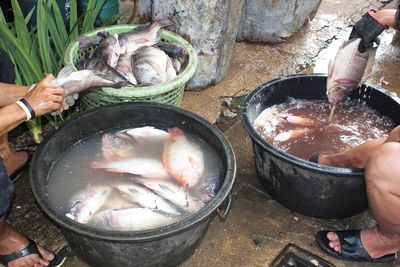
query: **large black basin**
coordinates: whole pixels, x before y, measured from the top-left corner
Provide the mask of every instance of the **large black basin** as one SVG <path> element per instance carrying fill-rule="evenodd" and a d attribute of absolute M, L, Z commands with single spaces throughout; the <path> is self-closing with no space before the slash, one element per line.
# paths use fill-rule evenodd
<path fill-rule="evenodd" d="M 77 256 L 92 266 L 98 267 L 127 266 L 175 266 L 182 262 L 189 257 L 200 243 L 214 214 L 230 197 L 230 193 L 234 183 L 236 168 L 235 157 L 231 146 L 220 131 L 215 127 L 197 115 L 172 106 L 147 103 L 125 103 L 95 109 L 78 116 L 64 124 L 41 143 L 32 161 L 31 174 L 31 184 L 34 195 L 39 205 L 50 218 L 58 225 L 69 244 Z M 100 131 L 104 131 L 113 128 L 145 126 L 150 125 L 163 128 L 178 127 L 201 138 L 216 150 L 224 166 L 223 183 L 215 198 L 199 211 L 176 223 L 155 229 L 133 232 L 107 231 L 81 224 L 66 218 L 63 214 L 59 214 L 47 197 L 46 186 L 49 173 L 55 162 L 74 144 Z"/>
<path fill-rule="evenodd" d="M 285 102 L 290 97 L 298 99 L 326 99 L 326 76 L 321 74 L 313 74 L 311 75 L 295 75 L 283 77 L 267 82 L 259 86 L 247 96 L 241 111 L 241 118 L 245 128 L 252 140 L 254 154 L 255 158 L 257 175 L 264 189 L 281 204 L 290 209 L 305 215 L 324 218 L 339 218 L 351 216 L 364 211 L 368 206 L 366 195 L 363 171 L 358 169 L 338 168 L 319 165 L 290 155 L 263 140 L 253 127 L 252 124 L 256 117 L 267 107 Z M 393 118 L 396 123 L 400 125 L 400 100 L 381 88 L 371 85 L 364 85 L 352 92 L 350 97 L 364 101 L 370 106 L 385 115 Z"/>

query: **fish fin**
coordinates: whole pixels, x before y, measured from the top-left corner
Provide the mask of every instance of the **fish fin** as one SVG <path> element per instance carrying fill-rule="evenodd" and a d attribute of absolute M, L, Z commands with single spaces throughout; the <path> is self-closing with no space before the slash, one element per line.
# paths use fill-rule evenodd
<path fill-rule="evenodd" d="M 360 82 L 358 85 L 359 86 L 360 86 L 369 78 L 372 71 L 373 66 L 375 61 L 375 56 L 377 51 L 377 47 L 373 47 L 375 48 L 371 48 L 366 51 L 368 54 L 368 59 L 366 67 L 364 73 Z"/>
<path fill-rule="evenodd" d="M 73 65 L 74 64 L 69 64 L 67 65 L 63 68 L 60 71 L 57 76 L 57 79 L 62 79 L 67 77 L 77 70 L 75 68 Z"/>

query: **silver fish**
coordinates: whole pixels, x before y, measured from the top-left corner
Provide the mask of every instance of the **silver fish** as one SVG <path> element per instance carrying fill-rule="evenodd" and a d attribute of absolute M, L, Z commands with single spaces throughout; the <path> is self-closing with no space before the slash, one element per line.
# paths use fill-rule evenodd
<path fill-rule="evenodd" d="M 161 162 L 155 159 L 137 158 L 132 159 L 127 159 L 115 161 L 95 161 L 90 164 L 91 168 L 96 169 L 105 169 L 110 172 L 114 172 L 123 174 L 124 173 L 128 173 L 152 179 L 166 179 L 170 177 L 166 170 Z"/>
<path fill-rule="evenodd" d="M 79 194 L 72 199 L 73 204 L 69 214 L 67 212 L 66 216 L 80 223 L 87 223 L 90 219 L 96 212 L 100 210 L 100 209 L 106 201 L 112 190 L 112 188 L 108 186 L 91 186 L 89 185 L 86 191 Z"/>
<path fill-rule="evenodd" d="M 112 35 L 105 38 L 105 39 L 101 41 L 97 47 L 94 52 L 93 57 L 103 60 L 106 63 L 113 68 L 116 66 L 121 53 L 122 53 L 122 49 L 119 43 L 118 34 L 114 34 Z"/>
<path fill-rule="evenodd" d="M 152 191 L 145 187 L 141 185 L 134 183 L 121 183 L 112 185 L 122 193 L 122 197 L 132 202 L 138 203 L 142 207 L 160 211 L 171 214 L 177 215 L 181 214 L 173 206 Z"/>
<path fill-rule="evenodd" d="M 173 223 L 178 219 L 152 210 L 147 208 L 127 208 L 129 209 L 108 210 L 104 210 L 99 212 L 91 219 L 89 223 L 94 226 L 107 230 L 128 231 L 136 231 L 150 229 Z"/>
<path fill-rule="evenodd" d="M 161 50 L 157 48 L 153 47 L 144 47 L 139 50 L 133 57 L 133 68 L 134 74 L 139 84 L 147 84 L 151 85 L 164 83 L 168 79 L 167 74 L 167 68 L 169 57 Z M 171 64 L 173 70 L 172 62 Z"/>
<path fill-rule="evenodd" d="M 134 158 L 137 154 L 136 148 L 134 144 L 126 140 L 121 138 L 114 134 L 109 133 L 105 133 L 102 137 L 102 151 L 103 157 L 107 160 L 112 161 L 131 158 Z"/>
<path fill-rule="evenodd" d="M 127 53 L 132 55 L 135 51 L 141 47 L 154 45 L 159 42 L 160 38 L 160 33 L 161 35 L 160 29 L 173 24 L 169 18 L 164 18 L 155 20 L 151 23 L 144 24 L 139 26 L 132 30 L 128 32 L 119 34 L 118 38 L 120 46 L 122 50 L 122 54 Z"/>
<path fill-rule="evenodd" d="M 362 84 L 371 72 L 374 61 L 377 48 L 369 48 L 366 52 L 362 53 L 358 51 L 358 47 L 361 40 L 360 38 L 356 38 L 344 43 L 339 49 L 334 59 L 333 64 L 331 61 L 328 68 L 327 89 L 327 94 L 330 105 L 335 106 L 353 90 Z"/>
<path fill-rule="evenodd" d="M 142 127 L 139 127 L 128 129 L 123 130 L 116 133 L 116 135 L 122 138 L 129 140 L 135 141 L 139 143 L 162 143 L 168 140 L 169 138 L 169 133 L 163 130 L 155 128 L 156 127 L 150 126 L 146 126 Z"/>
<path fill-rule="evenodd" d="M 201 198 L 204 203 L 206 203 L 212 200 L 215 196 L 222 185 L 222 180 L 220 175 L 210 175 L 209 177 L 203 180 L 200 189 L 201 194 Z"/>
<path fill-rule="evenodd" d="M 108 80 L 113 81 L 113 84 L 109 85 L 97 85 L 94 87 L 108 86 L 116 88 L 123 86 L 125 86 L 134 85 L 129 81 L 122 75 L 114 69 L 108 65 L 106 64 L 101 60 L 93 58 L 89 59 L 85 59 L 78 62 L 76 66 L 78 70 L 91 70 L 97 75 L 101 77 L 107 78 Z"/>
<path fill-rule="evenodd" d="M 122 54 L 119 58 L 117 63 L 115 69 L 129 81 L 133 84 L 136 85 L 137 83 L 136 79 L 133 74 L 132 65 L 132 55 L 128 54 Z"/>
<path fill-rule="evenodd" d="M 203 205 L 202 202 L 192 197 L 186 190 L 175 183 L 168 181 L 164 180 L 146 179 L 136 177 L 130 179 L 141 184 L 150 189 L 160 196 L 176 205 L 184 210 L 192 212 L 198 211 Z"/>

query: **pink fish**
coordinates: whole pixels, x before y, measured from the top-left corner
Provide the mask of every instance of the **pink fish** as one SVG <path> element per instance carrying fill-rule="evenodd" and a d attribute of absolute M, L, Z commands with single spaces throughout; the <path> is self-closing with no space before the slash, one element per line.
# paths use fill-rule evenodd
<path fill-rule="evenodd" d="M 188 141 L 188 140 L 182 130 L 178 128 L 174 128 L 169 130 L 170 139 L 164 144 L 163 161 L 164 165 L 168 173 L 178 181 L 182 187 L 186 188 L 194 186 L 198 181 L 203 173 L 204 169 L 204 163 L 203 154 L 199 146 Z"/>
<path fill-rule="evenodd" d="M 90 164 L 91 168 L 96 169 L 105 169 L 110 172 L 114 172 L 123 174 L 124 173 L 128 173 L 141 176 L 146 178 L 155 179 L 165 179 L 169 177 L 169 175 L 161 162 L 157 160 L 151 159 L 139 158 L 134 159 L 130 159 L 115 161 L 107 162 L 109 161 L 95 161 Z"/>

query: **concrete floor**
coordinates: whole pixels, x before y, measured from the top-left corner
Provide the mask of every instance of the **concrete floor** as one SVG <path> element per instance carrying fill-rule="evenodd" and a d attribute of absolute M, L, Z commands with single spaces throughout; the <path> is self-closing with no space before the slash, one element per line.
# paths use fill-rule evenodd
<path fill-rule="evenodd" d="M 363 228 L 371 224 L 371 219 L 367 212 L 354 217 L 337 220 L 317 219 L 300 215 L 285 208 L 268 196 L 262 189 L 255 172 L 251 142 L 240 121 L 237 119 L 224 133 L 234 148 L 237 159 L 237 170 L 236 183 L 233 190 L 233 205 L 226 221 L 221 223 L 216 216 L 212 221 L 205 237 L 200 246 L 192 256 L 180 266 L 184 267 L 205 266 L 269 266 L 273 260 L 286 244 L 291 242 L 318 255 L 339 267 L 350 266 L 400 266 L 400 262 L 393 264 L 364 264 L 339 261 L 324 254 L 318 249 L 314 239 L 315 233 L 321 229 Z M 356 21 L 372 6 L 380 8 L 390 1 L 360 0 L 348 1 L 324 0 L 321 5 L 314 19 L 306 25 L 297 33 L 282 44 L 268 44 L 240 43 L 236 44 L 230 69 L 223 82 L 200 91 L 186 91 L 182 107 L 198 114 L 214 124 L 219 118 L 223 99 L 246 95 L 259 84 L 282 75 L 301 73 L 326 72 L 328 59 L 332 57 L 340 43 L 350 32 L 352 24 Z M 16 183 L 16 195 L 12 212 L 8 220 L 20 230 L 49 249 L 56 251 L 67 245 L 56 226 L 46 218 L 35 203 L 29 184 L 29 178 L 26 174 Z M 384 87 L 393 92 L 400 93 L 400 70 L 399 65 L 400 44 L 398 36 L 393 30 L 384 32 L 373 74 L 367 82 L 378 84 L 382 76 L 390 83 Z M 64 266 L 87 266 L 76 257 L 71 256 Z"/>

